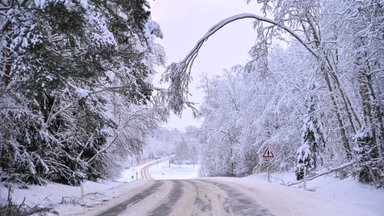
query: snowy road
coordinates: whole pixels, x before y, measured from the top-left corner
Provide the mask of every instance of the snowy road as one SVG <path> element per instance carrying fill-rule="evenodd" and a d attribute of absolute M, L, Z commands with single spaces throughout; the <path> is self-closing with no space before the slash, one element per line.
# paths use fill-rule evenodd
<path fill-rule="evenodd" d="M 152 178 L 149 171 L 150 167 L 154 165 L 152 164 L 156 164 L 155 163 L 151 163 L 147 165 L 145 165 L 145 166 L 141 168 L 140 174 L 140 178 L 142 179 L 146 179 L 147 180 L 152 179 Z"/>
<path fill-rule="evenodd" d="M 158 216 L 173 215 L 177 216 L 182 215 L 241 215 L 264 216 L 272 216 L 273 214 L 261 206 L 252 198 L 244 192 L 231 184 L 223 182 L 206 180 L 196 180 L 150 180 L 138 193 L 127 196 L 126 201 L 122 202 L 99 214 L 99 216 L 120 215 L 139 215 Z"/>
<path fill-rule="evenodd" d="M 295 178 L 293 173 L 272 174 L 272 183 L 266 182 L 266 174 L 257 174 L 242 178 L 228 178 L 224 177 L 210 178 L 198 178 L 197 174 L 199 167 L 191 165 L 170 165 L 167 160 L 157 160 L 129 170 L 122 176 L 121 181 L 91 182 L 84 182 L 85 197 L 81 197 L 79 187 L 51 183 L 43 186 L 31 185 L 28 189 L 14 188 L 12 201 L 18 204 L 24 202 L 30 206 L 40 205 L 49 207 L 53 206 L 59 215 L 67 216 L 124 215 L 131 216 L 154 215 L 175 215 L 179 216 L 198 215 L 264 215 L 289 216 L 383 216 L 384 208 L 384 191 L 371 186 L 361 184 L 352 178 L 341 179 L 330 176 L 324 176 L 308 183 L 308 187 L 312 191 L 305 191 L 301 188 L 278 185 Z M 0 200 L 7 200 L 6 196 L 8 189 L 0 186 Z M 150 170 L 148 164 L 152 164 Z M 132 180 L 135 175 L 137 179 Z"/>
<path fill-rule="evenodd" d="M 87 213 L 79 215 L 106 216 L 118 215 L 127 216 L 133 215 L 138 216 L 196 216 L 215 215 L 264 216 L 334 216 L 382 216 L 382 208 L 379 200 L 374 203 L 374 199 L 381 199 L 382 195 L 371 198 L 365 195 L 359 200 L 360 195 L 349 193 L 345 188 L 339 193 L 335 187 L 330 193 L 324 194 L 317 193 L 271 183 L 262 178 L 198 178 L 190 173 L 196 171 L 194 167 L 182 166 L 169 166 L 167 159 L 147 164 L 140 167 L 140 180 L 133 183 L 134 187 L 127 188 L 123 187 L 118 189 L 112 199 L 105 202 L 100 206 L 93 206 Z"/>
<path fill-rule="evenodd" d="M 239 186 L 230 182 L 226 182 L 215 179 L 183 179 L 161 180 L 153 180 L 150 170 L 151 167 L 159 167 L 159 162 L 168 165 L 168 159 L 146 164 L 140 169 L 140 178 L 148 181 L 135 191 L 126 196 L 124 200 L 111 206 L 107 209 L 100 212 L 96 215 L 102 216 L 123 215 L 134 215 L 161 216 L 172 215 L 177 216 L 184 215 L 182 216 L 192 215 L 196 216 L 203 215 L 232 215 L 273 216 L 269 211 L 258 204 L 254 199 L 239 188 Z M 178 168 L 168 168 L 168 172 L 170 169 L 174 171 Z M 157 172 L 152 170 L 153 174 Z M 163 177 L 164 173 L 160 176 Z"/>

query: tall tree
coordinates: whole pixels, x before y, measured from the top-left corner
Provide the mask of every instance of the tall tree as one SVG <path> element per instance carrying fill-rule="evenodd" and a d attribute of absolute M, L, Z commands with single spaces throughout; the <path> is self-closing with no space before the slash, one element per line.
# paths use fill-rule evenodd
<path fill-rule="evenodd" d="M 304 176 L 304 172 L 308 171 L 313 170 L 323 165 L 323 160 L 321 157 L 321 151 L 324 151 L 325 145 L 325 141 L 319 118 L 317 117 L 318 105 L 317 105 L 319 101 L 317 100 L 315 95 L 310 95 L 307 101 L 307 116 L 304 123 L 302 130 L 302 142 L 297 152 L 297 166 L 295 172 L 297 180 L 301 180 Z M 311 88 L 316 88 L 315 84 L 311 87 L 310 91 L 314 89 Z"/>
<path fill-rule="evenodd" d="M 348 38 L 350 45 L 351 58 L 354 59 L 351 70 L 357 82 L 355 84 L 359 90 L 362 121 L 362 126 L 355 136 L 355 151 L 358 162 L 356 174 L 362 182 L 374 182 L 379 186 L 384 184 L 380 177 L 384 174 L 384 156 L 383 152 L 384 136 L 384 124 L 383 117 L 384 105 L 383 100 L 384 66 L 384 50 L 376 47 L 384 47 L 383 39 L 384 17 L 384 6 L 383 2 L 373 0 L 367 1 L 358 2 L 352 4 L 346 0 L 345 5 L 351 9 L 345 11 L 351 18 L 347 24 L 353 31 Z"/>
<path fill-rule="evenodd" d="M 334 153 L 343 158 L 338 162 L 352 161 L 356 159 L 353 153 L 353 145 L 368 145 L 370 150 L 359 152 L 357 158 L 361 158 L 361 154 L 370 154 L 368 162 L 364 162 L 366 168 L 361 169 L 373 177 L 366 181 L 370 182 L 382 175 L 383 151 L 382 131 L 383 125 L 382 113 L 383 109 L 382 96 L 383 88 L 382 51 L 383 36 L 382 32 L 383 6 L 382 2 L 377 0 L 362 1 L 356 2 L 351 1 L 295 0 L 259 0 L 264 16 L 253 14 L 240 14 L 227 18 L 213 26 L 197 43 L 184 59 L 180 62 L 171 64 L 167 69 L 164 79 L 172 82 L 169 89 L 170 108 L 179 113 L 188 103 L 188 85 L 191 79 L 191 67 L 205 41 L 226 25 L 241 19 L 254 19 L 258 34 L 256 44 L 251 50 L 252 62 L 247 65 L 250 71 L 262 70 L 263 75 L 269 74 L 275 60 L 270 59 L 270 49 L 274 38 L 282 38 L 289 42 L 291 47 L 297 47 L 298 43 L 303 49 L 302 59 L 296 59 L 298 63 L 305 61 L 311 62 L 313 68 L 307 68 L 309 74 L 316 74 L 322 78 L 320 84 L 327 89 L 319 92 L 328 96 L 324 103 L 327 107 L 322 107 L 327 118 L 323 120 L 325 126 L 324 131 L 328 149 L 337 149 L 336 153 L 329 151 L 329 159 L 335 159 Z M 367 142 L 355 142 L 353 137 L 367 131 L 371 141 Z M 374 164 L 376 172 L 371 172 L 366 164 Z M 339 154 L 339 150 L 343 150 L 343 155 Z M 262 118 L 268 123 L 269 118 Z M 276 99 L 282 97 L 276 94 Z M 280 129 L 280 123 L 275 126 Z M 268 140 L 272 139 L 269 133 Z M 304 82 L 311 83 L 308 79 Z"/>
<path fill-rule="evenodd" d="M 1 176 L 2 180 L 15 180 L 36 183 L 42 183 L 47 180 L 77 185 L 83 179 L 96 179 L 106 175 L 114 157 L 113 153 L 120 153 L 116 149 L 138 152 L 141 147 L 143 138 L 147 130 L 155 126 L 161 117 L 150 103 L 153 88 L 148 77 L 154 72 L 153 65 L 162 62 L 162 50 L 153 41 L 155 37 L 162 37 L 158 24 L 151 21 L 147 3 L 143 0 L 123 1 L 91 1 L 83 0 L 75 1 L 65 0 L 61 1 L 51 0 L 44 1 L 11 0 L 3 1 L 5 18 L 0 22 L 0 64 L 2 81 L 0 85 L 1 126 L 0 130 L 1 142 L 0 156 Z M 130 136 L 131 140 L 121 140 Z"/>

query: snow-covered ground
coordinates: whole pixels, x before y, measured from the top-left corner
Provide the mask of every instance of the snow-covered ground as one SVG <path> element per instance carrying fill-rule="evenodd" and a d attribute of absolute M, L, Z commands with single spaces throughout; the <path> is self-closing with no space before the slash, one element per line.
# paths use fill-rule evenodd
<path fill-rule="evenodd" d="M 264 174 L 257 174 L 240 179 L 239 182 L 248 185 L 264 185 L 270 192 L 264 195 L 272 200 L 280 196 L 285 196 L 285 198 L 297 200 L 297 205 L 288 206 L 284 211 L 289 211 L 293 213 L 293 215 L 315 215 L 316 209 L 311 208 L 313 203 L 324 203 L 324 208 L 328 208 L 327 211 L 329 215 L 348 216 L 354 215 L 375 216 L 384 216 L 384 189 L 377 189 L 372 186 L 359 183 L 351 177 L 343 179 L 336 178 L 331 174 L 317 178 L 311 181 L 307 182 L 307 187 L 308 191 L 304 191 L 303 184 L 301 184 L 289 187 L 285 186 L 276 186 L 276 184 L 285 185 L 289 183 L 295 182 L 295 177 L 294 173 L 273 173 L 271 176 L 271 183 L 267 183 L 267 174 L 263 173 Z M 279 205 L 284 208 L 284 203 Z"/>
<path fill-rule="evenodd" d="M 141 181 L 135 181 L 128 183 L 110 181 L 94 182 L 88 181 L 84 183 L 84 197 L 81 196 L 81 188 L 79 187 L 65 185 L 54 183 L 50 183 L 46 185 L 42 186 L 33 185 L 28 187 L 28 189 L 13 188 L 12 198 L 12 202 L 18 204 L 22 203 L 25 197 L 25 204 L 30 207 L 33 207 L 37 205 L 40 207 L 51 207 L 55 209 L 55 211 L 61 215 L 82 215 L 89 209 L 95 208 L 102 205 L 110 199 L 119 197 L 123 191 L 120 189 L 124 189 L 125 193 L 145 183 Z M 1 185 L 0 188 L 0 199 L 1 203 L 5 203 L 7 198 L 8 189 Z"/>
<path fill-rule="evenodd" d="M 22 203 L 25 197 L 25 204 L 30 207 L 33 207 L 37 205 L 40 207 L 51 207 L 55 209 L 55 211 L 61 215 L 83 215 L 91 209 L 96 208 L 107 203 L 109 200 L 116 199 L 123 196 L 124 193 L 128 193 L 133 190 L 145 184 L 145 182 L 136 179 L 136 172 L 139 172 L 141 168 L 152 162 L 153 161 L 134 167 L 123 170 L 119 178 L 114 180 L 95 182 L 88 181 L 84 182 L 84 197 L 81 196 L 81 187 L 71 186 L 54 183 L 50 183 L 43 186 L 34 185 L 28 186 L 28 189 L 21 189 L 16 186 L 18 185 L 12 185 L 12 202 L 18 204 Z M 0 184 L 0 204 L 7 203 L 8 188 L 1 184 Z"/>
<path fill-rule="evenodd" d="M 333 212 L 338 213 L 331 215 L 345 216 L 362 214 L 365 216 L 384 216 L 384 190 L 361 184 L 351 178 L 341 179 L 335 178 L 332 174 L 320 177 L 307 183 L 307 187 L 310 191 L 304 191 L 302 185 L 297 185 L 289 187 L 283 185 L 294 181 L 294 173 L 273 173 L 271 177 L 271 183 L 267 182 L 266 174 L 262 174 L 257 174 L 243 178 L 222 178 L 226 181 L 232 181 L 237 184 L 241 184 L 247 187 L 252 187 L 261 193 L 256 195 L 264 198 L 258 202 L 266 207 L 277 208 L 275 211 L 284 215 L 307 215 L 316 211 L 312 203 L 317 202 L 324 203 L 324 208 L 328 208 L 326 212 Z M 25 203 L 30 206 L 51 206 L 61 215 L 82 215 L 89 211 L 124 199 L 124 194 L 131 193 L 147 183 L 145 180 L 136 180 L 136 173 L 147 164 L 142 164 L 144 165 L 123 171 L 121 176 L 117 181 L 89 182 L 85 182 L 84 187 L 85 196 L 81 197 L 81 188 L 53 183 L 43 186 L 30 186 L 26 189 L 13 188 L 13 202 L 20 203 L 26 198 Z M 150 169 L 151 174 L 154 179 L 185 179 L 198 177 L 198 166 L 188 165 L 169 165 L 168 160 L 154 164 Z M 0 202 L 6 202 L 7 196 L 7 188 L 0 184 Z M 297 203 L 296 205 L 280 203 L 275 202 L 285 200 L 289 203 L 294 199 Z M 261 190 L 256 188 L 264 188 Z"/>

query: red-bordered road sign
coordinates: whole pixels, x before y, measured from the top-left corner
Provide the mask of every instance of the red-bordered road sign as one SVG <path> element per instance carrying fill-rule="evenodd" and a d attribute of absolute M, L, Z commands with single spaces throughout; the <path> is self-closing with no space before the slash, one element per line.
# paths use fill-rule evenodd
<path fill-rule="evenodd" d="M 273 158 L 274 156 L 273 152 L 268 148 L 266 148 L 264 152 L 263 157 L 266 159 Z"/>

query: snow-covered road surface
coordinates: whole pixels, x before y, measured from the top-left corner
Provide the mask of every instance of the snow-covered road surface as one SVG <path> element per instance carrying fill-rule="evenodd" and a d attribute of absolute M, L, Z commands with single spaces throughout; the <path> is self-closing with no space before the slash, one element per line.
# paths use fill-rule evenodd
<path fill-rule="evenodd" d="M 164 216 L 171 215 L 176 216 L 223 215 L 256 216 L 260 215 L 267 216 L 335 216 L 382 216 L 379 203 L 383 196 L 380 191 L 375 191 L 372 204 L 363 200 L 368 193 L 356 194 L 345 200 L 342 195 L 346 190 L 341 187 L 342 193 L 335 191 L 332 197 L 329 193 L 323 194 L 266 182 L 263 178 L 197 178 L 195 166 L 171 166 L 166 159 L 156 163 L 150 163 L 141 167 L 143 183 L 133 190 L 123 195 L 117 200 L 111 200 L 100 208 L 94 210 L 87 215 L 109 216 L 107 215 Z M 359 196 L 364 197 L 359 200 Z M 352 183 L 347 181 L 348 185 Z"/>
<path fill-rule="evenodd" d="M 352 178 L 341 179 L 330 176 L 324 176 L 308 183 L 308 187 L 312 191 L 305 191 L 298 185 L 291 187 L 282 185 L 294 179 L 294 174 L 290 173 L 272 174 L 272 183 L 266 182 L 266 174 L 257 174 L 242 178 L 198 178 L 197 175 L 199 167 L 191 165 L 172 165 L 166 160 L 157 160 L 130 169 L 117 181 L 93 182 L 84 182 L 85 196 L 81 197 L 79 187 L 51 183 L 43 186 L 29 186 L 29 189 L 22 189 L 14 187 L 12 201 L 20 205 L 26 197 L 25 203 L 30 206 L 39 205 L 43 207 L 53 207 L 57 213 L 64 216 L 85 215 L 125 215 L 129 216 L 152 215 L 175 215 L 179 216 L 198 215 L 258 215 L 299 216 L 383 216 L 384 208 L 384 190 L 361 184 Z M 0 186 L 0 200 L 6 200 L 7 188 Z M 132 176 L 139 176 L 132 180 Z M 49 214 L 53 216 L 58 214 Z"/>
<path fill-rule="evenodd" d="M 222 216 L 229 215 L 269 216 L 274 215 L 263 207 L 258 204 L 257 201 L 235 186 L 229 183 L 217 181 L 213 181 L 206 179 L 195 179 L 193 180 L 165 180 L 149 181 L 138 193 L 127 195 L 127 199 L 123 202 L 116 205 L 98 214 L 99 216 L 126 215 L 136 215 L 161 216 L 172 215 L 176 216 L 185 215 L 218 215 Z"/>
<path fill-rule="evenodd" d="M 131 193 L 126 194 L 123 201 L 115 202 L 111 201 L 108 206 L 104 206 L 102 210 L 88 214 L 90 215 L 109 216 L 107 215 L 164 216 L 170 215 L 177 216 L 196 216 L 215 215 L 224 216 L 228 215 L 251 216 L 334 216 L 379 216 L 383 215 L 379 211 L 350 203 L 343 202 L 312 192 L 297 189 L 256 180 L 252 182 L 246 179 L 230 178 L 203 178 L 201 179 L 155 180 L 146 180 L 146 183 L 136 190 Z"/>

